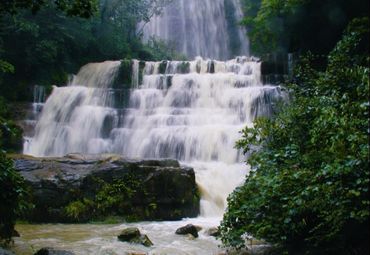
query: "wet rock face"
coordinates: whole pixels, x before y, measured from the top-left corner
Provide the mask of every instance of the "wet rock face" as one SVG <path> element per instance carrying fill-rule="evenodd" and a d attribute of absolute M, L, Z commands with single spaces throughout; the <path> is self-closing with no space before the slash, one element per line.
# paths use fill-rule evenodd
<path fill-rule="evenodd" d="M 181 227 L 176 230 L 176 234 L 181 235 L 185 235 L 190 234 L 194 237 L 197 238 L 198 236 L 198 231 L 197 227 L 191 224 L 189 224 L 183 227 Z"/>
<path fill-rule="evenodd" d="M 70 154 L 65 157 L 53 158 L 37 158 L 21 155 L 13 156 L 15 167 L 25 179 L 30 188 L 35 208 L 26 216 L 28 220 L 36 222 L 84 222 L 95 219 L 97 215 L 90 212 L 97 211 L 98 206 L 106 206 L 105 211 L 98 212 L 100 217 L 119 216 L 125 219 L 136 220 L 175 220 L 187 217 L 196 217 L 199 212 L 199 198 L 195 180 L 195 175 L 192 168 L 180 166 L 176 160 L 128 160 L 116 155 L 110 155 L 92 156 L 76 154 Z M 118 199 L 122 202 L 109 204 L 110 198 L 113 202 Z M 114 193 L 114 197 L 104 197 L 111 193 Z M 81 218 L 78 214 L 82 209 Z"/>

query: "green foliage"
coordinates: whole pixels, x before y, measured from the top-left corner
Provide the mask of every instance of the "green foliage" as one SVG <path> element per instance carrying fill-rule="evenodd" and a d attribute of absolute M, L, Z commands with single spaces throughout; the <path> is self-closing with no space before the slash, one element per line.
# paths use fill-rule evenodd
<path fill-rule="evenodd" d="M 369 2 L 361 0 L 348 1 L 346 0 L 243 0 L 245 17 L 242 23 L 247 26 L 252 53 L 260 55 L 281 52 L 302 52 L 311 51 L 321 54 L 326 54 L 333 48 L 335 44 L 340 38 L 342 32 L 351 19 L 358 17 L 367 16 L 369 12 Z"/>
<path fill-rule="evenodd" d="M 13 122 L 9 120 L 10 115 L 5 100 L 0 96 L 0 246 L 9 244 L 13 235 L 15 222 L 18 216 L 30 206 L 26 201 L 26 190 L 23 178 L 16 171 L 13 166 L 13 161 L 7 158 L 4 151 L 12 151 L 19 150 L 22 145 L 22 132 Z"/>
<path fill-rule="evenodd" d="M 14 122 L 15 121 L 10 120 L 11 117 L 6 102 L 4 98 L 0 96 L 0 146 L 1 150 L 5 150 L 8 152 L 18 152 L 22 149 L 22 145 L 23 141 L 22 132 L 21 128 L 17 126 Z"/>
<path fill-rule="evenodd" d="M 137 23 L 144 25 L 152 15 L 158 14 L 169 0 L 101 0 L 97 14 L 89 19 L 83 19 L 79 17 L 72 17 L 54 6 L 46 4 L 34 15 L 26 10 L 17 9 L 17 14 L 11 15 L 4 15 L 0 20 L 0 94 L 9 100 L 18 101 L 32 101 L 31 85 L 40 84 L 46 86 L 55 85 L 64 85 L 67 81 L 67 74 L 76 73 L 81 66 L 89 62 L 97 62 L 112 59 L 129 59 L 136 58 L 144 60 L 151 60 L 180 58 L 173 49 L 162 42 L 153 40 L 147 44 L 141 43 L 140 32 L 137 32 Z M 85 1 L 64 1 L 58 1 L 68 6 L 72 3 L 81 3 Z"/>
<path fill-rule="evenodd" d="M 253 128 L 245 128 L 242 133 L 243 137 L 236 146 L 252 154 L 247 160 L 252 169 L 243 186 L 236 189 L 228 199 L 228 208 L 221 225 L 222 240 L 225 245 L 239 248 L 244 246 L 243 234 L 247 233 L 277 245 L 283 254 L 367 254 L 369 250 L 369 128 L 369 73 L 368 38 L 369 34 L 368 19 L 357 19 L 352 23 L 327 59 L 328 63 L 325 71 L 317 71 L 311 65 L 312 55 L 302 59 L 301 64 L 297 69 L 295 78 L 286 86 L 290 89 L 291 97 L 289 105 L 282 108 L 278 114 L 271 119 L 258 119 Z"/>
<path fill-rule="evenodd" d="M 93 197 L 89 198 L 85 197 L 80 197 L 76 200 L 69 203 L 64 209 L 67 217 L 74 222 L 85 222 L 93 220 L 103 220 L 107 217 L 117 216 L 122 217 L 127 221 L 130 221 L 135 218 L 139 219 L 143 217 L 143 215 L 135 215 L 133 199 L 137 194 L 145 193 L 141 184 L 136 178 L 129 174 L 127 174 L 121 178 L 114 180 L 111 184 L 101 179 L 94 179 L 93 181 L 96 186 L 93 193 Z"/>
<path fill-rule="evenodd" d="M 94 212 L 95 211 L 94 206 L 94 202 L 86 198 L 83 198 L 83 199 L 72 202 L 68 204 L 65 208 L 65 212 L 67 216 L 68 217 L 73 219 L 78 222 L 83 222 L 88 220 Z"/>
<path fill-rule="evenodd" d="M 0 246 L 9 244 L 13 235 L 15 222 L 17 217 L 30 206 L 26 201 L 26 190 L 23 178 L 19 175 L 13 167 L 13 161 L 7 158 L 6 157 L 4 152 L 0 151 Z"/>
<path fill-rule="evenodd" d="M 14 73 L 14 66 L 13 66 L 9 63 L 5 61 L 1 60 L 0 61 L 0 73 Z"/>
<path fill-rule="evenodd" d="M 47 0 L 2 0 L 0 3 L 0 14 L 5 14 L 7 13 L 13 15 L 17 13 L 22 9 L 27 9 L 31 10 L 33 14 L 39 12 L 42 7 L 53 7 L 64 12 L 70 16 L 77 16 L 87 18 L 91 17 L 96 12 L 97 8 L 97 0 L 55 0 L 51 1 Z"/>

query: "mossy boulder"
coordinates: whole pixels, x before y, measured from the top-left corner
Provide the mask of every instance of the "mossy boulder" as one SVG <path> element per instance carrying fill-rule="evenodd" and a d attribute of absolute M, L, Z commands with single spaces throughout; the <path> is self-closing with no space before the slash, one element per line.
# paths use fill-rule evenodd
<path fill-rule="evenodd" d="M 117 216 L 127 221 L 158 220 L 176 220 L 186 217 L 196 217 L 199 212 L 199 196 L 195 181 L 195 175 L 192 168 L 182 166 L 175 160 L 133 160 L 125 159 L 118 155 L 91 155 L 71 154 L 64 157 L 52 158 L 38 158 L 22 155 L 11 155 L 15 163 L 15 167 L 25 179 L 31 191 L 35 207 L 24 218 L 32 222 L 85 222 L 105 219 L 106 217 Z"/>

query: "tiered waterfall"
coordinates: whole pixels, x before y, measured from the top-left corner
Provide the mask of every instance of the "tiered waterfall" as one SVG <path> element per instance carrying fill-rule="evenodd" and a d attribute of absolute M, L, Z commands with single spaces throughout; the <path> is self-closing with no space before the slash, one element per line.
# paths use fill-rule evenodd
<path fill-rule="evenodd" d="M 84 65 L 68 87 L 55 87 L 51 95 L 45 104 L 36 128 L 35 136 L 29 139 L 24 152 L 38 156 L 62 156 L 68 153 L 117 153 L 129 158 L 174 158 L 195 168 L 197 182 L 202 192 L 201 213 L 205 216 L 220 216 L 225 208 L 227 195 L 243 180 L 246 173 L 243 158 L 238 150 L 234 149 L 235 142 L 240 136 L 239 131 L 251 123 L 257 116 L 269 116 L 273 110 L 273 101 L 282 97 L 280 87 L 261 84 L 260 62 L 247 57 L 240 57 L 226 62 L 198 59 L 191 61 L 174 61 L 146 62 L 132 61 L 131 89 L 122 90 L 111 88 L 120 73 L 120 60 Z M 127 102 L 117 102 L 118 95 L 127 94 Z"/>

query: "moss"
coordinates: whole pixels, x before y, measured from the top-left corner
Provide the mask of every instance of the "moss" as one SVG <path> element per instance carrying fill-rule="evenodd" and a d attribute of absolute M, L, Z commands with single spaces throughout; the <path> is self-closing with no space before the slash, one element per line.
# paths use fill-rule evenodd
<path fill-rule="evenodd" d="M 128 59 L 125 59 L 121 61 L 121 64 L 119 69 L 118 76 L 114 85 L 114 87 L 126 88 L 130 88 L 131 84 L 132 65 L 132 61 Z"/>
<path fill-rule="evenodd" d="M 159 72 L 160 74 L 164 74 L 166 73 L 167 65 L 168 62 L 166 61 L 162 61 L 159 66 Z"/>
<path fill-rule="evenodd" d="M 190 72 L 190 62 L 185 62 L 185 61 L 181 63 L 177 68 L 178 69 L 177 71 L 182 74 L 185 74 Z"/>
<path fill-rule="evenodd" d="M 82 192 L 71 192 L 72 196 L 74 199 L 63 208 L 63 213 L 67 221 L 71 222 L 106 221 L 113 217 L 130 222 L 143 220 L 152 217 L 153 212 L 156 207 L 156 203 L 150 203 L 147 210 L 135 206 L 134 201 L 140 200 L 144 197 L 148 198 L 147 193 L 141 182 L 131 174 L 125 174 L 121 179 L 115 179 L 110 183 L 100 178 L 95 177 L 89 179 L 87 183 L 91 190 Z"/>

